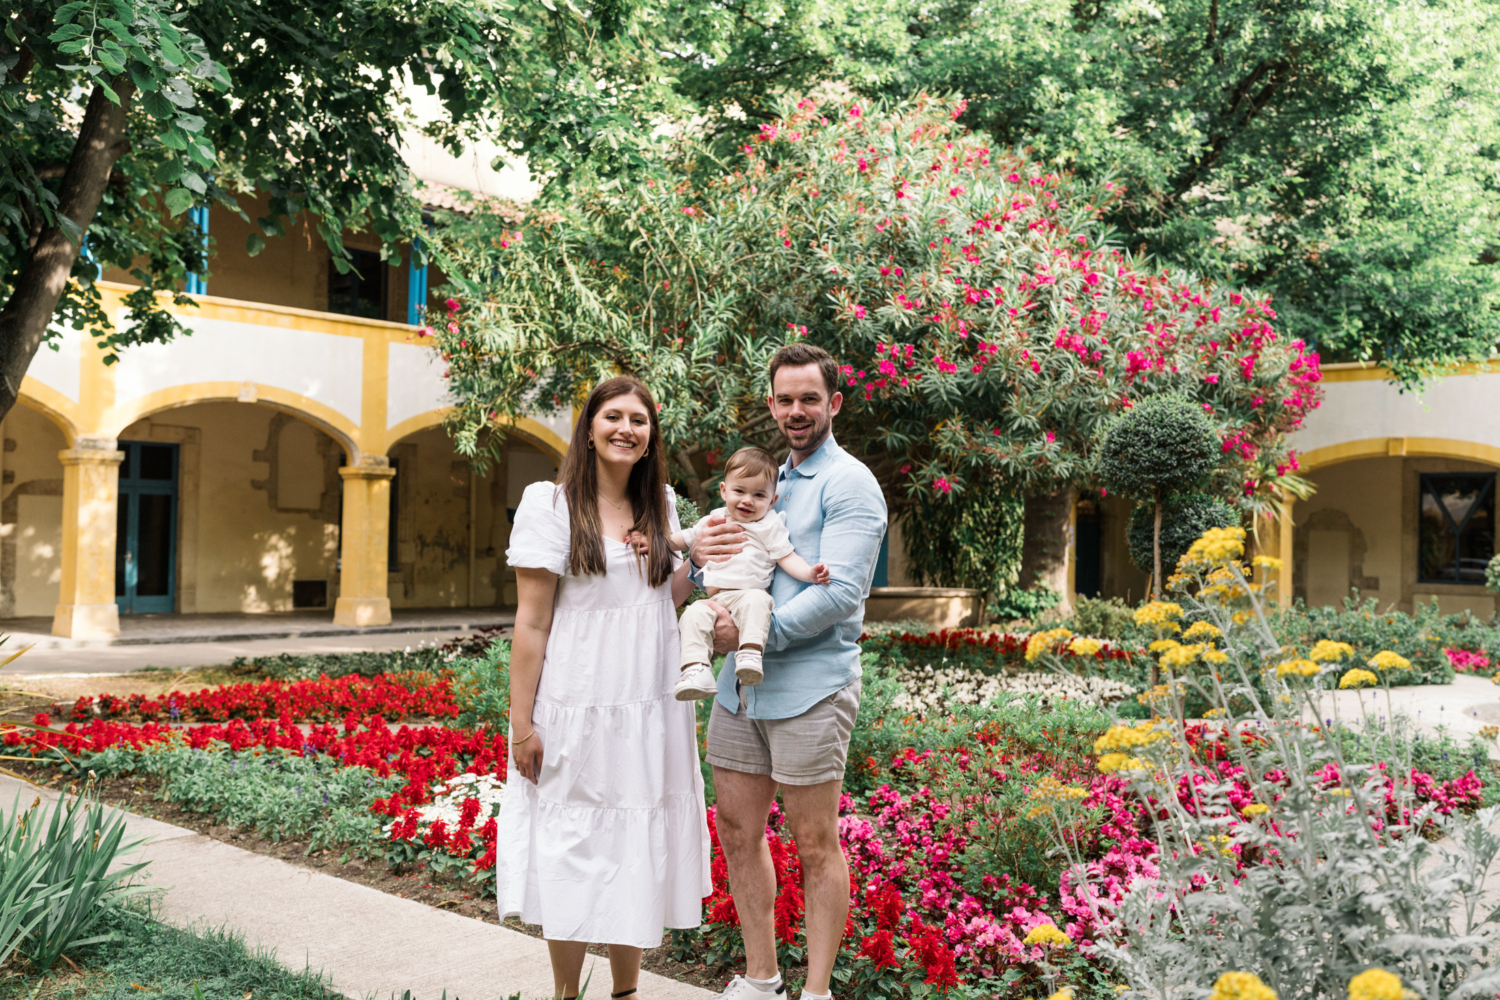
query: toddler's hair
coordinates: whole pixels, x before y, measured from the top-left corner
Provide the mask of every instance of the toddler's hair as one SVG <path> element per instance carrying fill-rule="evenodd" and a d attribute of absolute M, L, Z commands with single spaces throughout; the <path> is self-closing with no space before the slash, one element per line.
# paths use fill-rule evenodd
<path fill-rule="evenodd" d="M 752 446 L 741 448 L 731 455 L 725 467 L 725 477 L 734 474 L 758 477 L 768 477 L 774 488 L 779 472 L 779 466 L 772 454 L 764 449 Z"/>

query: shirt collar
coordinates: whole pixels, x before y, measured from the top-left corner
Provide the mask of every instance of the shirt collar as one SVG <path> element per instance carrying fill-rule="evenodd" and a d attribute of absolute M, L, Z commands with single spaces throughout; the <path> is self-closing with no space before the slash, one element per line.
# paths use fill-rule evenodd
<path fill-rule="evenodd" d="M 835 457 L 841 450 L 830 433 L 829 437 L 806 459 L 796 466 L 792 468 L 789 455 L 782 469 L 781 478 L 785 478 L 794 472 L 804 477 L 813 477 Z"/>

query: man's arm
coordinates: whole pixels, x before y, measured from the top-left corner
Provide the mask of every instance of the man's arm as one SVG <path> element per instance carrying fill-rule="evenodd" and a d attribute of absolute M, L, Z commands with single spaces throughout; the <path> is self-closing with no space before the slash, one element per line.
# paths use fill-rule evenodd
<path fill-rule="evenodd" d="M 864 596 L 873 574 L 888 519 L 883 497 L 872 475 L 848 475 L 849 482 L 831 486 L 825 497 L 825 519 L 819 547 L 819 559 L 828 569 L 831 579 L 827 586 L 810 586 L 774 610 L 766 651 L 779 651 L 796 641 L 812 638 L 853 614 Z"/>

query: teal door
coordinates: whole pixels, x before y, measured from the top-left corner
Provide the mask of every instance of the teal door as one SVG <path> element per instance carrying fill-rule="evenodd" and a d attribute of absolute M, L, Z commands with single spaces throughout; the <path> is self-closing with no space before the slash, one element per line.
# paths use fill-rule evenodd
<path fill-rule="evenodd" d="M 171 612 L 175 610 L 175 530 L 177 497 L 178 445 L 121 441 L 118 446 L 126 455 L 120 467 L 116 549 L 115 590 L 117 604 L 122 614 Z"/>

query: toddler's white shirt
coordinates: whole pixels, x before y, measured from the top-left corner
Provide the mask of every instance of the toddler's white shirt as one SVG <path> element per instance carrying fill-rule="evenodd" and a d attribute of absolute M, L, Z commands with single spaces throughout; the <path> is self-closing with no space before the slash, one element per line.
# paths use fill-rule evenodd
<path fill-rule="evenodd" d="M 723 562 L 706 564 L 703 575 L 704 586 L 727 590 L 756 590 L 769 588 L 777 562 L 794 551 L 785 522 L 784 512 L 769 510 L 761 520 L 756 522 L 734 522 L 746 533 L 745 543 L 741 551 Z M 695 527 L 683 530 L 684 540 L 690 548 L 696 534 Z M 720 514 L 727 515 L 726 508 L 718 508 L 709 515 Z"/>

